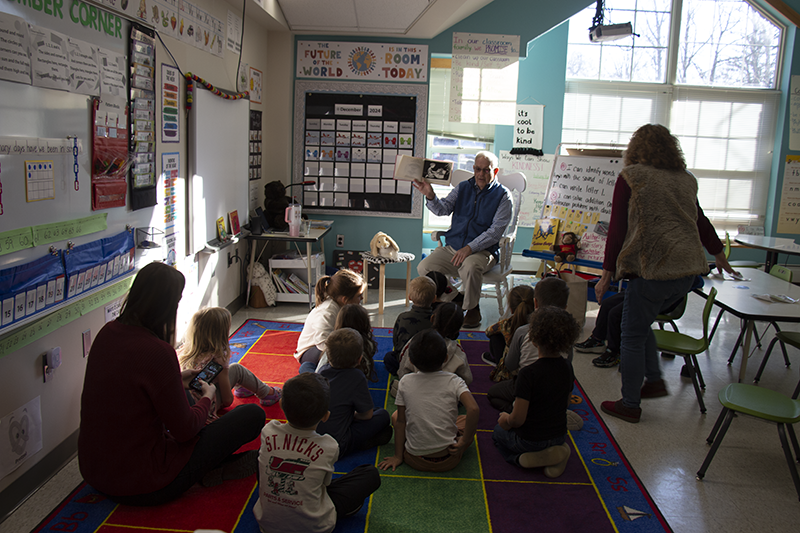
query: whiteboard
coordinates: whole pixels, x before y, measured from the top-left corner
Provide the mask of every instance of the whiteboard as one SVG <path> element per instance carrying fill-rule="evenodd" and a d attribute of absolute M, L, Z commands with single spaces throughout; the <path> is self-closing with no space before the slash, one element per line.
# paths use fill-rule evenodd
<path fill-rule="evenodd" d="M 189 255 L 203 250 L 208 242 L 216 238 L 216 219 L 223 217 L 228 228 L 228 213 L 237 209 L 240 225 L 248 221 L 249 128 L 249 99 L 229 100 L 217 96 L 195 82 L 192 108 L 189 116 L 188 161 L 190 176 L 189 184 L 188 229 L 190 237 L 187 241 Z"/>

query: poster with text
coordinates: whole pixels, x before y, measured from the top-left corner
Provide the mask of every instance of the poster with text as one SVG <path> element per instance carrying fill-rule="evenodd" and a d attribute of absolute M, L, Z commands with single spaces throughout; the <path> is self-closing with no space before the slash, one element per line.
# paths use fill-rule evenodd
<path fill-rule="evenodd" d="M 800 76 L 791 76 L 790 95 L 790 128 L 789 149 L 795 151 L 800 151 Z"/>
<path fill-rule="evenodd" d="M 24 19 L 0 12 L 0 79 L 29 84 L 31 83 L 31 63 L 28 55 L 29 39 L 28 26 Z"/>
<path fill-rule="evenodd" d="M 782 191 L 781 190 L 779 214 L 777 228 L 777 233 L 800 233 L 800 156 L 787 155 L 785 164 Z"/>
<path fill-rule="evenodd" d="M 181 78 L 178 69 L 170 65 L 162 64 L 162 73 L 161 100 L 162 116 L 161 127 L 162 131 L 161 140 L 165 143 L 176 143 L 180 142 L 180 113 L 179 113 Z"/>
<path fill-rule="evenodd" d="M 513 155 L 508 151 L 500 151 L 500 172 L 506 174 L 521 172 L 525 175 L 527 184 L 526 189 L 522 195 L 522 200 L 518 227 L 534 227 L 536 220 L 542 217 L 542 212 L 555 156 L 551 155 L 536 156 L 530 155 Z"/>
<path fill-rule="evenodd" d="M 429 60 L 427 45 L 336 42 L 312 41 L 298 41 L 297 55 L 296 76 L 300 78 L 370 80 L 401 82 L 427 82 L 427 75 Z"/>
<path fill-rule="evenodd" d="M 517 105 L 514 132 L 513 148 L 528 148 L 541 150 L 543 141 L 543 117 L 544 105 Z"/>

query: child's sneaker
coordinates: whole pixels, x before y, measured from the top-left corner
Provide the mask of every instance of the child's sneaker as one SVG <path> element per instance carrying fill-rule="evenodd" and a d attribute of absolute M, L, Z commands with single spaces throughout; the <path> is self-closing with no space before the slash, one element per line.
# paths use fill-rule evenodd
<path fill-rule="evenodd" d="M 493 367 L 496 367 L 498 363 L 499 362 L 495 361 L 490 352 L 483 352 L 481 356 L 482 361 L 489 365 Z"/>
<path fill-rule="evenodd" d="M 610 350 L 606 349 L 605 353 L 599 357 L 592 360 L 592 364 L 597 367 L 604 368 L 609 368 L 618 365 L 620 361 L 620 356 Z"/>
<path fill-rule="evenodd" d="M 251 391 L 243 387 L 241 387 L 237 386 L 236 388 L 235 386 L 233 393 L 235 397 L 240 398 L 246 398 L 254 395 L 254 392 Z"/>
<path fill-rule="evenodd" d="M 574 346 L 575 351 L 582 353 L 602 353 L 606 350 L 606 346 L 605 342 L 598 340 L 591 336 L 587 340 L 581 343 L 576 343 Z"/>
<path fill-rule="evenodd" d="M 282 395 L 282 389 L 277 387 L 272 387 L 272 392 L 268 395 L 260 399 L 260 404 L 263 406 L 270 406 L 276 403 L 281 399 Z"/>

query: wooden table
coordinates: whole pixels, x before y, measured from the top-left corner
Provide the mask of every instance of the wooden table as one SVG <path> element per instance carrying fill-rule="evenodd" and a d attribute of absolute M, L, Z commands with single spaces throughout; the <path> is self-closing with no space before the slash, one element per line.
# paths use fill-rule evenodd
<path fill-rule="evenodd" d="M 800 255 L 800 245 L 795 244 L 794 239 L 784 238 L 780 238 L 752 235 L 737 235 L 733 240 L 739 244 L 751 248 L 766 250 L 765 272 L 769 272 L 772 266 L 778 263 L 778 257 L 780 253 L 791 255 Z"/>
<path fill-rule="evenodd" d="M 312 254 L 312 245 L 316 242 L 320 243 L 322 254 L 324 258 L 324 242 L 323 237 L 331 230 L 330 226 L 323 229 L 310 229 L 307 234 L 295 237 L 291 237 L 288 233 L 263 233 L 259 235 L 253 235 L 252 233 L 245 238 L 251 242 L 250 261 L 250 272 L 252 272 L 252 268 L 267 246 L 262 247 L 261 252 L 257 254 L 257 246 L 259 241 L 265 242 L 272 241 L 301 242 L 306 243 L 307 270 L 309 287 L 309 309 L 313 308 L 314 304 L 314 291 L 312 283 L 312 270 L 310 258 Z M 251 286 L 251 277 L 249 274 L 248 278 L 246 300 L 245 305 L 249 307 L 249 302 Z"/>
<path fill-rule="evenodd" d="M 781 322 L 800 323 L 800 304 L 770 303 L 754 298 L 752 294 L 783 294 L 796 299 L 800 299 L 800 288 L 765 272 L 755 269 L 744 269 L 743 273 L 747 281 L 722 280 L 714 277 L 704 278 L 705 283 L 703 287 L 694 291 L 705 298 L 712 287 L 716 288 L 718 292 L 715 301 L 716 305 L 744 321 L 743 327 L 744 331 L 743 354 L 740 366 L 739 383 L 744 380 L 750 349 L 754 321 Z"/>

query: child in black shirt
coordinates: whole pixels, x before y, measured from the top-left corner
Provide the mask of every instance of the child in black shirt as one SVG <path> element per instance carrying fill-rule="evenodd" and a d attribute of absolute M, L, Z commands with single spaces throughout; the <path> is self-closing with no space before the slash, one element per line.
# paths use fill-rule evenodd
<path fill-rule="evenodd" d="M 566 444 L 567 422 L 564 407 L 568 402 L 573 386 L 574 377 L 571 366 L 560 354 L 572 346 L 580 332 L 580 327 L 568 311 L 554 307 L 542 307 L 535 312 L 531 318 L 529 334 L 531 342 L 538 347 L 539 360 L 521 369 L 516 381 L 515 401 L 511 413 L 501 413 L 493 433 L 494 443 L 507 462 L 526 468 L 544 467 L 545 475 L 552 478 L 559 477 L 565 469 L 571 448 Z"/>

